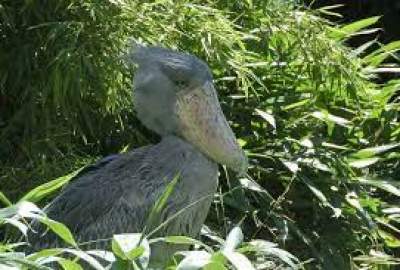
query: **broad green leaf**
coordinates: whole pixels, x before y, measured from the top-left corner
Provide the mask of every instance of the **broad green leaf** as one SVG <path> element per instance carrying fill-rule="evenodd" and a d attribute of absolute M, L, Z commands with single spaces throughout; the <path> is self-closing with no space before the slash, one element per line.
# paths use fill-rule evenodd
<path fill-rule="evenodd" d="M 241 147 L 243 147 L 247 145 L 247 141 L 241 138 L 238 138 L 237 141 Z"/>
<path fill-rule="evenodd" d="M 314 145 L 312 141 L 308 138 L 304 138 L 300 140 L 299 143 L 301 145 L 307 148 L 314 148 Z"/>
<path fill-rule="evenodd" d="M 70 249 L 63 249 L 63 251 L 74 255 L 78 257 L 86 262 L 95 269 L 98 270 L 106 270 L 97 260 L 85 252 L 80 250 Z"/>
<path fill-rule="evenodd" d="M 301 170 L 299 166 L 298 167 L 298 163 L 291 161 L 281 160 L 281 161 L 285 166 L 287 168 L 294 174 L 295 174 L 299 171 Z"/>
<path fill-rule="evenodd" d="M 122 259 L 128 260 L 132 260 L 137 258 L 140 263 L 142 267 L 147 267 L 149 261 L 150 255 L 150 249 L 149 242 L 144 237 L 142 240 L 142 234 L 136 233 L 130 234 L 119 234 L 113 236 L 112 245 L 112 249 L 115 254 Z"/>
<path fill-rule="evenodd" d="M 201 235 L 208 238 L 217 243 L 220 245 L 223 245 L 225 241 L 225 240 L 220 237 L 217 233 L 213 231 L 207 226 L 203 224 L 203 225 L 200 232 Z"/>
<path fill-rule="evenodd" d="M 247 189 L 250 190 L 262 193 L 267 193 L 268 195 L 268 191 L 266 190 L 256 182 L 250 179 L 246 178 L 240 178 L 239 181 L 242 187 Z"/>
<path fill-rule="evenodd" d="M 20 268 L 18 264 L 14 266 L 13 266 L 9 264 L 3 264 L 0 260 L 0 269 L 3 270 L 20 270 Z"/>
<path fill-rule="evenodd" d="M 205 251 L 186 251 L 184 252 L 179 252 L 179 254 L 181 254 L 185 256 L 185 257 L 178 265 L 176 269 L 179 270 L 196 270 L 201 269 L 210 262 L 212 255 Z"/>
<path fill-rule="evenodd" d="M 225 256 L 222 252 L 223 251 L 218 251 L 212 254 L 211 262 L 212 260 L 212 262 L 221 263 L 219 264 L 225 265 L 227 262 L 227 260 Z"/>
<path fill-rule="evenodd" d="M 133 249 L 126 254 L 127 258 L 127 259 L 132 260 L 133 260 L 143 255 L 145 251 L 145 248 L 143 246 L 139 246 L 139 247 Z"/>
<path fill-rule="evenodd" d="M 64 270 L 83 270 L 83 268 L 77 263 L 71 260 L 66 259 L 62 258 L 59 258 L 61 259 L 57 262 L 63 267 Z"/>
<path fill-rule="evenodd" d="M 108 262 L 114 262 L 116 259 L 113 253 L 109 251 L 101 250 L 88 250 L 90 251 L 85 251 L 90 255 L 92 255 L 102 259 Z"/>
<path fill-rule="evenodd" d="M 33 261 L 29 260 L 26 258 L 24 253 L 20 252 L 8 252 L 4 253 L 0 253 L 0 268 L 1 270 L 5 269 L 10 270 L 33 269 L 48 270 L 52 270 L 52 268 L 45 266 Z M 11 268 L 7 268 L 4 266 L 12 266 Z"/>
<path fill-rule="evenodd" d="M 227 270 L 229 269 L 225 267 L 223 263 L 217 262 L 212 261 L 206 265 L 201 269 L 204 270 Z"/>
<path fill-rule="evenodd" d="M 118 257 L 117 256 L 115 262 L 112 263 L 112 265 L 111 269 L 116 270 L 122 270 L 131 269 L 138 270 L 138 268 L 136 268 L 133 266 L 134 264 L 135 263 L 127 260 L 124 260 Z"/>
<path fill-rule="evenodd" d="M 68 228 L 63 224 L 57 221 L 49 219 L 50 218 L 42 217 L 44 218 L 40 218 L 40 222 L 46 225 L 56 234 L 61 238 L 67 243 L 75 247 L 77 247 L 77 244 L 72 234 Z"/>
<path fill-rule="evenodd" d="M 379 234 L 384 240 L 386 245 L 392 248 L 400 248 L 400 239 L 395 236 L 392 234 L 388 232 L 383 230 L 378 230 Z"/>
<path fill-rule="evenodd" d="M 115 238 L 115 235 L 112 240 L 112 250 L 115 255 L 122 259 L 127 259 L 125 253 L 122 248 L 118 242 Z M 133 248 L 135 248 L 134 246 Z"/>
<path fill-rule="evenodd" d="M 255 270 L 254 266 L 253 266 L 248 258 L 242 254 L 237 252 L 231 251 L 222 251 L 223 254 L 237 270 Z"/>
<path fill-rule="evenodd" d="M 5 218 L 4 221 L 5 223 L 10 224 L 15 227 L 25 236 L 27 236 L 28 226 L 25 224 L 21 222 L 17 219 L 13 218 Z"/>
<path fill-rule="evenodd" d="M 44 215 L 42 211 L 35 205 L 33 203 L 27 202 L 20 202 L 18 203 L 2 209 L 0 209 L 0 220 L 4 219 L 5 218 L 11 218 L 17 215 L 20 217 L 33 218 Z"/>

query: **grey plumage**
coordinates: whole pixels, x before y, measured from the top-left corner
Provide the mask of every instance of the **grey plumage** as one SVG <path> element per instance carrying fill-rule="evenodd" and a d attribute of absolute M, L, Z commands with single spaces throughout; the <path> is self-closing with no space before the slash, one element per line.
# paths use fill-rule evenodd
<path fill-rule="evenodd" d="M 113 234 L 142 232 L 150 211 L 159 196 L 164 192 L 166 185 L 179 174 L 180 178 L 157 221 L 162 222 L 179 211 L 186 209 L 159 231 L 157 235 L 184 235 L 196 237 L 207 215 L 218 180 L 218 170 L 217 163 L 222 163 L 237 171 L 244 171 L 247 167 L 247 161 L 222 113 L 211 80 L 211 73 L 205 63 L 191 55 L 160 48 L 143 48 L 137 48 L 131 57 L 139 66 L 135 77 L 134 100 L 138 118 L 149 128 L 162 136 L 161 142 L 155 145 L 147 146 L 101 161 L 98 165 L 88 169 L 76 177 L 59 196 L 54 199 L 45 210 L 49 217 L 63 223 L 69 227 L 79 243 L 88 242 L 92 243 L 81 247 L 85 249 L 101 248 L 107 249 L 110 243 L 106 241 L 94 241 L 100 239 L 110 239 Z M 62 241 L 51 232 L 42 236 L 43 228 L 36 226 L 38 233 L 29 235 L 33 250 L 64 245 Z M 152 265 L 162 265 L 176 248 L 159 245 L 153 247 L 151 261 Z M 150 224 L 154 227 L 159 224 Z"/>
<path fill-rule="evenodd" d="M 146 146 L 125 154 L 122 154 L 104 166 L 82 175 L 78 180 L 71 183 L 46 209 L 47 214 L 52 218 L 68 225 L 79 243 L 95 241 L 89 245 L 81 246 L 86 249 L 109 249 L 109 242 L 105 241 L 96 242 L 97 239 L 109 239 L 114 234 L 129 232 L 142 232 L 150 210 L 167 185 L 179 173 L 180 177 L 175 187 L 175 191 L 171 195 L 160 219 L 162 220 L 193 203 L 193 207 L 185 209 L 181 214 L 158 233 L 158 235 L 186 235 L 195 237 L 203 223 L 217 185 L 217 165 L 184 141 L 174 136 L 170 136 L 163 139 L 160 143 L 153 146 Z M 31 235 L 30 241 L 33 242 L 35 250 L 57 246 L 63 246 L 63 242 L 55 234 L 47 233 L 44 238 L 37 234 Z M 207 182 L 197 189 L 198 181 Z M 163 253 L 163 258 L 173 255 Z M 152 260 L 160 260 L 158 257 Z"/>

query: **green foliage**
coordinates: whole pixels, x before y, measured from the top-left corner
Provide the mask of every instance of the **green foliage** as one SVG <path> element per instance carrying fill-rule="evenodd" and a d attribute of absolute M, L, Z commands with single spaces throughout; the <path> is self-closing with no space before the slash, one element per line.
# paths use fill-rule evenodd
<path fill-rule="evenodd" d="M 224 173 L 221 187 L 208 221 L 211 228 L 223 235 L 227 234 L 233 224 L 241 223 L 246 236 L 276 242 L 302 260 L 313 259 L 306 267 L 324 269 L 348 269 L 360 267 L 383 267 L 388 262 L 399 263 L 393 258 L 400 245 L 399 234 L 400 139 L 399 103 L 392 102 L 400 86 L 400 81 L 395 79 L 380 85 L 376 77 L 383 67 L 387 72 L 398 67 L 381 66 L 391 59 L 396 61 L 399 41 L 382 46 L 374 40 L 352 50 L 343 45 L 347 37 L 375 32 L 368 28 L 379 19 L 374 17 L 345 26 L 336 26 L 317 15 L 334 12 L 329 8 L 313 11 L 303 9 L 289 1 L 264 0 L 244 1 L 180 1 L 161 0 L 144 3 L 140 1 L 109 1 L 100 4 L 96 1 L 6 1 L 0 4 L 0 156 L 2 165 L 0 176 L 2 189 L 12 192 L 13 198 L 30 187 L 77 169 L 103 154 L 140 146 L 155 140 L 135 119 L 130 96 L 132 70 L 123 61 L 128 39 L 175 48 L 195 54 L 208 62 L 213 72 L 223 109 L 250 160 L 251 166 L 247 178 L 237 179 Z M 224 269 L 225 261 L 217 250 L 208 269 Z M 39 189 L 35 202 L 51 194 Z M 68 181 L 64 179 L 51 185 L 54 190 Z M 0 200 L 9 206 L 10 201 L 0 194 Z"/>
<path fill-rule="evenodd" d="M 112 239 L 112 253 L 104 250 L 94 250 L 84 251 L 79 248 L 68 228 L 62 224 L 46 217 L 44 213 L 32 203 L 26 201 L 0 209 L 0 225 L 9 224 L 15 226 L 25 237 L 29 227 L 27 220 L 33 218 L 45 224 L 71 247 L 44 249 L 28 255 L 22 252 L 14 251 L 27 244 L 23 242 L 0 244 L 0 269 L 16 269 L 20 270 L 31 269 L 53 269 L 55 261 L 64 269 L 69 270 L 84 269 L 88 266 L 98 270 L 113 269 L 147 269 L 151 252 L 150 245 L 162 241 L 175 244 L 197 245 L 196 250 L 181 252 L 167 269 L 174 270 L 207 269 L 213 267 L 209 269 L 255 269 L 247 256 L 258 254 L 256 265 L 260 265 L 268 262 L 270 266 L 263 269 L 273 269 L 285 265 L 289 265 L 294 269 L 298 269 L 299 262 L 297 258 L 287 252 L 276 247 L 276 244 L 262 240 L 254 240 L 248 243 L 243 243 L 243 233 L 239 227 L 234 227 L 225 240 L 218 238 L 217 243 L 211 246 L 194 239 L 182 236 L 170 236 L 149 240 L 140 233 L 135 233 L 114 235 Z"/>

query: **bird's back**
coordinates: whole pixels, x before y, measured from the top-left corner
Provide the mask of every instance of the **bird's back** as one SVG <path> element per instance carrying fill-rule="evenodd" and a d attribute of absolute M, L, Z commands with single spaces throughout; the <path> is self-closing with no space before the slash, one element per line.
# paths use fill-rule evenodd
<path fill-rule="evenodd" d="M 164 192 L 166 185 L 179 175 L 179 179 L 162 212 L 156 223 L 163 222 L 179 211 L 179 214 L 162 228 L 158 235 L 185 235 L 193 237 L 197 235 L 207 215 L 212 198 L 217 186 L 218 170 L 217 165 L 211 161 L 189 144 L 174 136 L 170 136 L 163 139 L 159 144 L 143 147 L 127 153 L 102 161 L 96 166 L 92 166 L 79 175 L 72 182 L 45 210 L 49 217 L 63 223 L 69 227 L 79 243 L 91 242 L 91 245 L 81 245 L 82 249 L 102 248 L 106 250 L 109 246 L 109 241 L 95 241 L 99 239 L 110 239 L 113 234 L 142 232 L 151 209 L 159 196 Z M 65 245 L 58 237 L 49 232 L 42 236 L 43 228 L 37 227 L 38 233 L 29 235 L 29 239 L 34 250 Z M 151 224 L 150 230 L 155 227 L 160 224 Z"/>

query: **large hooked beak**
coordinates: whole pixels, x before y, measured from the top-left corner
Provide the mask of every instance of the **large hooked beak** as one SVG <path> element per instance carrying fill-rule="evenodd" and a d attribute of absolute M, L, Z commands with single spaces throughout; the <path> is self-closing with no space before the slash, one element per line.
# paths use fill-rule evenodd
<path fill-rule="evenodd" d="M 241 175 L 246 173 L 248 165 L 247 158 L 236 140 L 235 136 L 228 123 L 222 111 L 212 82 L 206 82 L 203 86 L 188 92 L 178 94 L 176 113 L 180 127 L 180 135 L 195 146 L 207 156 L 216 162 L 225 165 Z"/>

